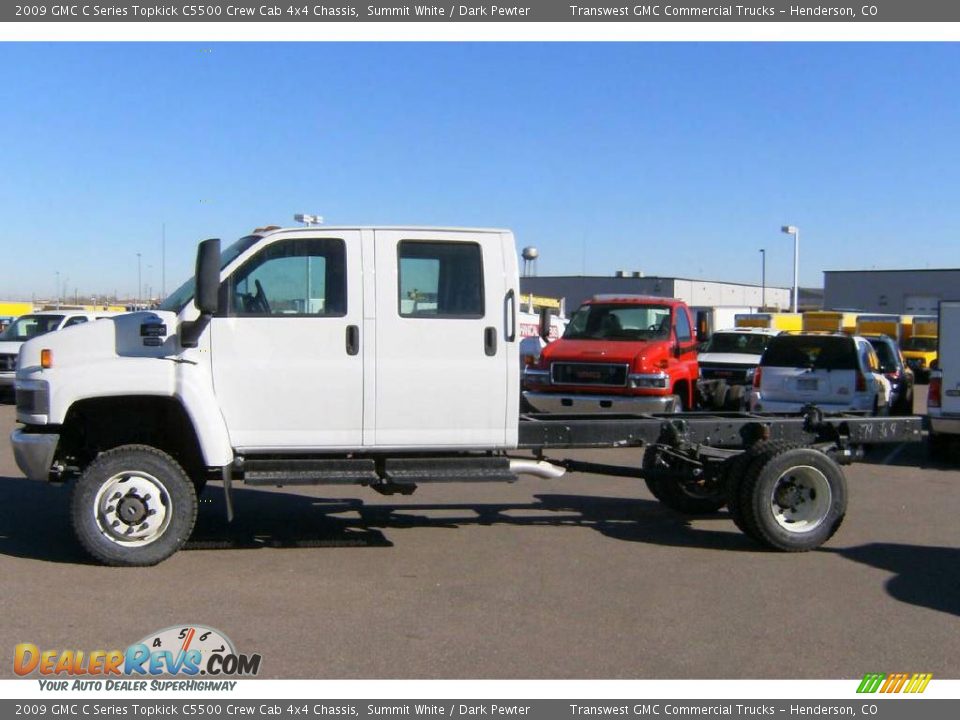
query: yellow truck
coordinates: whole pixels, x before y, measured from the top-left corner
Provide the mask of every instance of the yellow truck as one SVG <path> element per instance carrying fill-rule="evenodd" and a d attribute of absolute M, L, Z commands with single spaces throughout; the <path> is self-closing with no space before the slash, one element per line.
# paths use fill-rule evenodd
<path fill-rule="evenodd" d="M 735 314 L 735 328 L 761 328 L 785 331 L 798 331 L 802 329 L 802 316 L 798 313 L 751 313 L 747 314 Z"/>
<path fill-rule="evenodd" d="M 33 311 L 33 302 L 14 302 L 0 301 L 0 331 L 4 330 L 8 324 L 21 315 L 28 314 Z"/>
<path fill-rule="evenodd" d="M 806 332 L 828 332 L 832 333 L 841 332 L 853 335 L 856 331 L 859 313 L 842 311 L 810 311 L 803 313 L 802 330 Z"/>
<path fill-rule="evenodd" d="M 914 372 L 918 380 L 924 382 L 928 380 L 931 366 L 938 358 L 938 316 L 914 316 L 909 336 L 904 338 L 901 344 L 902 353 L 908 365 Z"/>

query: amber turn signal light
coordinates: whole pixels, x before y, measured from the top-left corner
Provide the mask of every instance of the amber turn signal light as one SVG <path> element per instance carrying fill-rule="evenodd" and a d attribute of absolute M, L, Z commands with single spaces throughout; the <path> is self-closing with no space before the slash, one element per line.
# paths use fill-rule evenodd
<path fill-rule="evenodd" d="M 52 351 L 49 349 L 41 349 L 40 362 L 42 369 L 48 369 L 52 367 L 53 361 Z"/>

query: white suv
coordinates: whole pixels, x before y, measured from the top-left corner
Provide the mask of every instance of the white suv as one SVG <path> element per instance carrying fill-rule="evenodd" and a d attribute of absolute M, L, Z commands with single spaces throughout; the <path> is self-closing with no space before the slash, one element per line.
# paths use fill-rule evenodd
<path fill-rule="evenodd" d="M 890 385 L 880 372 L 880 363 L 870 342 L 861 337 L 841 334 L 811 334 L 785 334 L 772 339 L 760 361 L 750 395 L 750 408 L 752 412 L 785 413 L 800 412 L 805 405 L 815 405 L 827 413 L 846 413 L 885 414 L 889 408 Z"/>

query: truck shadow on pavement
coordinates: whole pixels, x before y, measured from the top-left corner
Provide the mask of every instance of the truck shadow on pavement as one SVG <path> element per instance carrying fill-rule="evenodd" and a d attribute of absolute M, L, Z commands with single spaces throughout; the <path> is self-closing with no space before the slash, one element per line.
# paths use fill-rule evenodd
<path fill-rule="evenodd" d="M 455 529 L 472 525 L 503 525 L 533 527 L 588 527 L 616 540 L 669 546 L 753 552 L 764 550 L 735 530 L 725 513 L 690 518 L 677 514 L 652 500 L 563 494 L 537 494 L 532 502 L 480 503 L 412 503 L 408 497 L 397 503 L 374 495 L 370 504 L 359 498 L 323 498 L 242 487 L 233 489 L 235 520 L 227 523 L 222 487 L 212 484 L 202 494 L 196 528 L 183 550 L 330 547 L 390 547 L 394 544 L 383 532 L 413 528 Z M 0 477 L 0 554 L 57 563 L 90 563 L 77 544 L 70 529 L 68 508 L 70 488 L 27 481 L 22 478 Z M 716 523 L 717 530 L 692 527 L 691 521 Z"/>
<path fill-rule="evenodd" d="M 824 548 L 824 551 L 835 553 L 845 558 L 896 574 L 886 582 L 885 587 L 890 596 L 902 602 L 954 615 L 960 616 L 960 548 L 915 545 L 892 543 L 872 543 L 844 549 Z"/>
<path fill-rule="evenodd" d="M 588 527 L 617 540 L 681 547 L 751 551 L 762 551 L 759 547 L 735 530 L 725 513 L 689 518 L 673 512 L 652 500 L 557 494 L 538 494 L 532 503 L 415 503 L 408 500 L 396 503 L 374 497 L 371 504 L 357 498 L 341 499 L 320 498 L 250 489 L 234 489 L 233 496 L 236 515 L 233 523 L 227 523 L 222 493 L 220 487 L 210 487 L 205 494 L 196 528 L 185 549 L 276 547 L 351 546 L 385 547 L 394 545 L 382 532 L 412 528 L 456 529 L 464 526 L 506 525 L 515 526 Z M 718 532 L 691 527 L 691 519 L 717 522 L 721 527 Z"/>

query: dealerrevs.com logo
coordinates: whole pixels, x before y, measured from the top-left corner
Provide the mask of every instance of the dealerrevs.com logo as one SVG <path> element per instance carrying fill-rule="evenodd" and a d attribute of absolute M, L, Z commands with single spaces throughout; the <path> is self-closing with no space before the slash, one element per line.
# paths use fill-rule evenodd
<path fill-rule="evenodd" d="M 198 676 L 230 677 L 258 675 L 260 669 L 261 654 L 238 654 L 233 644 L 222 632 L 207 626 L 194 624 L 169 627 L 151 634 L 124 649 L 86 651 L 69 649 L 54 649 L 42 650 L 34 643 L 20 643 L 14 649 L 14 672 L 21 677 L 36 673 L 47 678 L 89 676 L 92 680 L 101 677 L 132 677 L 183 676 L 194 678 Z M 136 687 L 119 687 L 106 689 L 147 689 L 138 683 Z M 67 682 L 63 682 L 50 689 L 68 689 Z M 87 689 L 84 684 L 75 689 Z"/>

